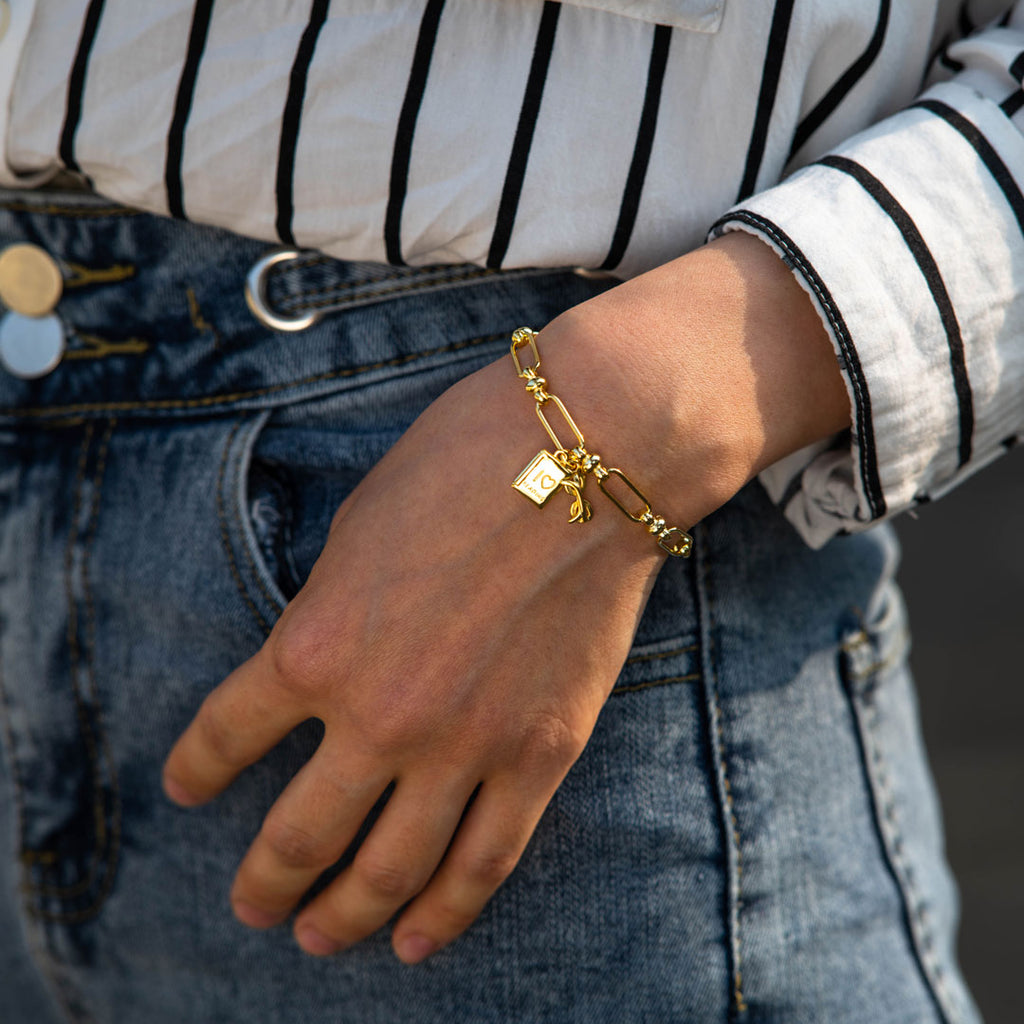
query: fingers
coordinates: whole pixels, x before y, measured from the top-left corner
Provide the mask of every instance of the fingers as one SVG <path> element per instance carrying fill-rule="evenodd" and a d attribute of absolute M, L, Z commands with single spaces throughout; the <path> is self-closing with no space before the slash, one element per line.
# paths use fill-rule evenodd
<path fill-rule="evenodd" d="M 279 684 L 262 651 L 244 663 L 208 695 L 191 723 L 172 748 L 164 767 L 164 790 L 170 798 L 181 805 L 192 806 L 205 802 L 218 794 L 246 767 L 260 758 L 301 722 L 310 717 L 310 713 L 290 698 Z"/>
<path fill-rule="evenodd" d="M 270 809 L 259 833 L 238 869 L 230 898 L 237 917 L 252 927 L 268 927 L 282 921 L 322 872 L 340 859 L 391 780 L 381 769 L 368 766 L 330 745 L 330 736 L 294 778 Z"/>
<path fill-rule="evenodd" d="M 463 822 L 440 868 L 425 889 L 413 901 L 395 925 L 392 941 L 397 956 L 407 963 L 418 963 L 457 937 L 476 919 L 495 892 L 515 868 L 551 796 L 524 795 L 514 777 L 492 784 L 485 783 Z"/>
<path fill-rule="evenodd" d="M 388 803 L 350 866 L 298 916 L 294 929 L 299 945 L 309 953 L 325 955 L 348 947 L 382 927 L 400 907 L 425 887 L 442 859 L 474 788 L 475 779 L 437 781 L 432 775 L 404 781 L 400 779 Z"/>

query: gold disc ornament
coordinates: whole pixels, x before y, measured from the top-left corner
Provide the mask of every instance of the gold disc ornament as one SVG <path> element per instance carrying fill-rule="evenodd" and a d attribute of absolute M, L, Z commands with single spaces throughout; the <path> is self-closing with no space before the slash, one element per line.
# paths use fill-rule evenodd
<path fill-rule="evenodd" d="M 61 297 L 63 289 L 63 275 L 55 259 L 43 249 L 30 243 L 17 243 L 0 250 L 0 301 L 10 311 L 29 317 L 42 317 L 52 312 Z"/>

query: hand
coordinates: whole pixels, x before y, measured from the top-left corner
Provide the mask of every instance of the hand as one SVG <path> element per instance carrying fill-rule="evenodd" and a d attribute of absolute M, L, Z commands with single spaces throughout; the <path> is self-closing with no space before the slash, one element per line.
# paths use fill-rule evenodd
<path fill-rule="evenodd" d="M 297 916 L 294 927 L 300 945 L 314 955 L 342 950 L 374 932 L 405 905 L 392 934 L 396 953 L 408 963 L 419 961 L 467 929 L 516 864 L 551 796 L 584 747 L 625 658 L 663 556 L 648 534 L 596 493 L 594 519 L 570 527 L 562 494 L 540 512 L 508 485 L 546 440 L 508 359 L 457 383 L 426 411 L 340 507 L 310 579 L 283 614 L 263 648 L 211 693 L 167 759 L 164 785 L 170 797 L 188 806 L 211 799 L 299 723 L 316 716 L 326 725 L 322 745 L 275 802 L 239 869 L 231 894 L 236 916 L 255 928 L 281 923 L 322 872 L 337 861 L 389 784 L 395 789 L 349 866 Z M 735 296 L 718 324 L 693 297 L 695 286 L 720 287 L 727 264 L 746 289 L 749 266 L 776 257 L 747 237 L 702 250 L 714 265 L 679 261 L 601 296 L 552 322 L 542 336 L 544 371 L 607 464 L 623 466 L 673 522 L 685 528 L 732 496 L 779 444 L 800 446 L 803 430 L 784 418 L 789 440 L 767 428 L 761 401 L 780 402 L 772 371 L 758 370 L 745 325 L 750 303 Z M 827 344 L 793 365 L 830 367 Z M 783 266 L 778 285 L 788 297 L 806 302 Z M 805 311 L 779 321 L 788 332 L 817 320 Z M 684 319 L 695 312 L 707 320 L 699 331 Z"/>

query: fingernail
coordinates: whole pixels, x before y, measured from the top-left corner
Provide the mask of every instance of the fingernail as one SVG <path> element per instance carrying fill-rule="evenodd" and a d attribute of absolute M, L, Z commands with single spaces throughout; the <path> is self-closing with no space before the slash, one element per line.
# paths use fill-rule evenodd
<path fill-rule="evenodd" d="M 396 943 L 396 953 L 403 962 L 412 965 L 420 962 L 436 952 L 438 947 L 433 941 L 422 935 L 413 934 L 400 938 Z"/>
<path fill-rule="evenodd" d="M 235 915 L 242 923 L 254 928 L 268 928 L 276 924 L 282 919 L 280 914 L 272 913 L 257 907 L 244 901 L 232 901 L 232 908 Z"/>
<path fill-rule="evenodd" d="M 332 954 L 338 949 L 338 945 L 311 926 L 306 925 L 297 931 L 296 938 L 301 948 L 306 952 L 316 956 L 326 956 Z"/>
<path fill-rule="evenodd" d="M 181 806 L 189 807 L 194 806 L 202 802 L 201 799 L 193 794 L 171 777 L 165 775 L 163 778 L 163 787 L 166 794 L 173 802 Z"/>

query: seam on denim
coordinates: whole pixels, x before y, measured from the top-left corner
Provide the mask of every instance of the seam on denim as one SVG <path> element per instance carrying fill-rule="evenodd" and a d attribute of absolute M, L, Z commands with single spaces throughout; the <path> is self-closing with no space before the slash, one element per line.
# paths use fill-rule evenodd
<path fill-rule="evenodd" d="M 186 289 L 186 296 L 188 304 L 190 319 L 193 326 L 199 333 L 209 332 L 212 336 L 215 348 L 221 348 L 221 339 L 219 333 L 213 325 L 204 318 L 197 297 L 193 288 L 189 285 Z"/>
<path fill-rule="evenodd" d="M 225 510 L 223 490 L 225 482 L 228 459 L 236 436 L 242 424 L 241 420 L 234 424 L 230 431 L 222 453 L 218 475 L 216 494 L 216 503 L 222 544 L 228 559 L 230 572 L 240 595 L 266 636 L 270 634 L 270 627 L 253 602 L 245 587 L 232 549 Z"/>
<path fill-rule="evenodd" d="M 696 681 L 701 679 L 701 673 L 695 672 L 682 675 L 672 676 L 650 681 L 633 684 L 628 684 L 614 687 L 609 695 L 614 696 L 679 683 Z"/>
<path fill-rule="evenodd" d="M 67 260 L 62 260 L 63 264 L 71 271 L 71 276 L 64 279 L 64 290 L 103 284 L 119 283 L 134 277 L 138 271 L 135 264 L 114 264 L 108 267 L 94 268 Z"/>
<path fill-rule="evenodd" d="M 3 665 L 0 661 L 0 727 L 2 727 L 4 741 L 8 754 L 7 759 L 12 787 L 14 792 L 15 816 L 17 832 L 16 840 L 22 874 L 21 889 L 26 892 L 28 883 L 27 866 L 24 860 L 24 842 L 26 833 L 25 802 L 25 786 L 15 754 L 14 734 L 10 719 L 9 699 L 4 681 Z"/>
<path fill-rule="evenodd" d="M 95 737 L 84 706 L 79 681 L 82 659 L 78 639 L 78 612 L 73 583 L 74 551 L 79 539 L 78 523 L 81 516 L 86 469 L 96 425 L 91 423 L 86 426 L 80 446 L 73 492 L 72 508 L 64 559 L 64 579 L 67 614 L 66 641 L 68 645 L 71 689 L 80 731 L 87 753 L 93 801 L 94 843 L 86 876 L 77 883 L 67 886 L 51 886 L 26 879 L 26 889 L 39 895 L 73 897 L 88 889 L 95 879 L 100 859 L 99 850 L 106 832 L 105 814 L 98 796 L 100 790 L 99 761 Z M 53 851 L 39 850 L 23 850 L 34 862 L 45 862 L 46 854 Z M 35 912 L 40 916 L 47 916 L 40 906 Z"/>
<path fill-rule="evenodd" d="M 850 674 L 853 680 L 861 681 L 886 670 L 901 662 L 906 656 L 909 637 L 909 633 L 903 630 L 897 640 L 894 652 L 883 658 L 877 660 L 865 667 L 852 670 Z"/>
<path fill-rule="evenodd" d="M 0 204 L 0 209 L 16 213 L 40 214 L 72 217 L 95 218 L 142 215 L 144 211 L 114 205 L 97 207 L 79 206 L 69 206 L 53 203 L 37 204 L 21 201 Z"/>
<path fill-rule="evenodd" d="M 628 665 L 670 658 L 685 653 L 690 653 L 697 650 L 699 645 L 695 643 L 663 652 L 649 654 L 637 655 L 627 658 L 624 664 Z"/>
<path fill-rule="evenodd" d="M 253 580 L 271 609 L 275 610 L 279 615 L 285 607 L 267 588 L 260 577 L 260 572 L 247 542 L 245 530 L 242 520 L 240 502 L 234 499 L 238 492 L 234 492 L 230 504 L 240 545 L 250 571 L 250 579 Z M 236 486 L 242 486 L 241 471 Z"/>
<path fill-rule="evenodd" d="M 371 287 L 360 293 L 353 291 L 358 286 L 376 284 L 374 280 L 354 282 L 344 282 L 333 288 L 301 293 L 280 304 L 281 309 L 290 312 L 296 312 L 329 307 L 339 302 L 340 296 L 344 295 L 349 302 L 363 298 L 383 298 L 396 294 L 426 289 L 440 284 L 459 283 L 488 276 L 493 276 L 499 272 L 489 268 L 474 268 L 474 271 L 446 276 L 436 276 L 424 274 L 412 281 L 407 281 L 400 285 L 378 290 Z M 308 303 L 302 300 L 319 295 L 331 296 Z"/>
<path fill-rule="evenodd" d="M 40 910 L 39 916 L 47 920 L 69 923 L 83 921 L 94 917 L 102 907 L 111 891 L 119 857 L 121 840 L 121 807 L 120 794 L 113 757 L 108 739 L 102 727 L 95 670 L 95 649 L 96 623 L 94 599 L 88 578 L 92 547 L 97 533 L 101 491 L 105 475 L 110 442 L 117 420 L 110 419 L 99 443 L 91 490 L 92 506 L 83 544 L 81 571 L 86 617 L 85 627 L 87 644 L 86 667 L 90 696 L 93 703 L 92 742 L 87 741 L 91 757 L 96 757 L 93 765 L 94 809 L 98 838 L 91 861 L 89 875 L 74 886 L 34 886 L 36 894 L 47 896 L 57 896 L 66 899 L 86 891 L 95 879 L 101 858 L 105 858 L 105 868 L 101 882 L 90 904 L 74 911 L 56 912 Z M 106 812 L 100 767 L 100 756 L 94 748 L 97 740 L 105 763 L 110 795 L 110 825 L 106 821 Z M 80 709 L 79 721 L 83 723 L 85 711 L 75 676 L 75 697 Z"/>
<path fill-rule="evenodd" d="M 80 730 L 86 748 L 94 800 L 93 806 L 94 826 L 97 842 L 102 832 L 96 818 L 95 796 L 98 786 L 98 759 L 95 755 L 95 742 L 84 711 L 78 684 L 80 657 L 78 642 L 77 604 L 73 587 L 73 572 L 74 550 L 78 540 L 78 527 L 81 511 L 88 456 L 96 426 L 90 422 L 85 428 L 79 450 L 73 492 L 72 506 L 64 557 L 64 586 L 68 617 L 65 636 L 69 652 L 70 681 Z M 51 851 L 22 849 L 22 856 L 28 854 L 35 862 L 42 862 Z M 43 893 L 47 891 L 31 879 L 26 878 L 26 891 Z M 87 885 L 91 883 L 97 860 L 95 846 L 90 861 L 90 872 L 87 876 Z M 98 821 L 104 821 L 102 811 Z M 41 908 L 35 908 L 36 913 L 41 913 Z"/>
<path fill-rule="evenodd" d="M 89 412 L 131 412 L 137 410 L 164 410 L 210 408 L 219 405 L 257 398 L 294 388 L 330 380 L 344 378 L 379 369 L 402 366 L 422 359 L 484 345 L 507 338 L 510 332 L 503 331 L 377 362 L 327 372 L 247 391 L 205 396 L 193 399 L 176 399 L 83 403 L 59 406 L 32 407 L 21 409 L 14 407 L 0 408 L 0 415 L 18 419 L 38 418 Z"/>
<path fill-rule="evenodd" d="M 106 339 L 96 335 L 75 331 L 73 336 L 85 344 L 85 348 L 68 349 L 63 353 L 62 360 L 102 359 L 110 356 L 143 354 L 149 350 L 151 344 L 144 339 L 133 337 L 117 341 Z"/>
<path fill-rule="evenodd" d="M 695 531 L 695 552 L 697 556 L 698 608 L 702 594 L 704 606 L 702 637 L 705 641 L 704 691 L 707 704 L 708 740 L 715 769 L 721 828 L 727 848 L 726 924 L 731 960 L 730 1016 L 733 1021 L 744 1019 L 748 1009 L 743 989 L 743 958 L 741 929 L 743 857 L 741 839 L 725 752 L 725 736 L 719 689 L 717 655 L 714 640 L 715 604 L 708 551 L 709 543 L 704 541 L 705 530 L 701 528 Z"/>
<path fill-rule="evenodd" d="M 302 269 L 313 266 L 336 262 L 336 258 L 328 256 L 318 252 L 310 250 L 303 250 L 301 255 L 295 257 L 288 261 L 289 264 L 292 269 Z"/>
<path fill-rule="evenodd" d="M 855 651 L 864 646 L 870 642 L 870 638 L 867 632 L 862 629 L 840 645 L 840 649 L 845 652 L 850 653 Z"/>
<path fill-rule="evenodd" d="M 904 914 L 912 952 L 925 986 L 943 1021 L 954 1024 L 961 1019 L 945 981 L 946 973 L 942 964 L 934 954 L 935 946 L 927 904 L 919 895 L 913 877 L 913 870 L 902 854 L 905 846 L 897 813 L 896 800 L 889 781 L 888 763 L 876 738 L 879 716 L 877 706 L 848 686 L 847 691 L 857 729 L 862 759 L 867 776 L 869 798 L 883 855 L 896 888 Z"/>
<path fill-rule="evenodd" d="M 425 278 L 432 280 L 460 280 L 464 276 L 487 276 L 500 273 L 493 269 L 476 267 L 466 270 L 460 271 L 458 275 L 444 276 L 443 272 L 447 265 L 432 265 L 413 268 L 416 272 L 396 272 L 375 277 L 366 277 L 353 280 L 342 280 L 335 284 L 297 293 L 282 299 L 280 305 L 284 308 L 303 299 L 332 295 L 333 296 L 366 286 L 371 289 L 375 285 L 392 281 L 404 280 L 411 286 Z"/>
<path fill-rule="evenodd" d="M 119 860 L 122 836 L 122 811 L 120 789 L 111 745 L 103 724 L 103 716 L 96 674 L 96 613 L 94 593 L 90 581 L 90 571 L 93 549 L 98 530 L 102 491 L 106 473 L 111 439 L 116 426 L 116 419 L 111 418 L 101 439 L 92 486 L 92 514 L 83 548 L 82 575 L 86 615 L 86 639 L 88 646 L 87 675 L 93 710 L 93 720 L 106 766 L 107 784 L 109 788 L 110 813 L 106 866 L 102 884 L 91 906 L 75 913 L 75 919 L 80 920 L 99 911 L 111 891 Z"/>
<path fill-rule="evenodd" d="M 24 840 L 26 834 L 25 789 L 15 754 L 13 729 L 10 720 L 9 699 L 4 683 L 3 667 L 0 662 L 0 725 L 8 753 L 7 761 L 14 793 L 17 849 L 22 852 L 19 861 L 20 878 L 19 891 L 24 898 L 31 895 L 29 880 L 29 866 L 25 859 Z M 66 1017 L 72 1020 L 72 1014 L 52 970 L 49 951 L 42 937 L 28 935 L 30 921 L 25 921 L 26 937 L 26 951 L 30 960 L 49 984 L 55 998 Z M 27 898 L 23 909 L 31 919 L 39 919 L 38 910 Z"/>

